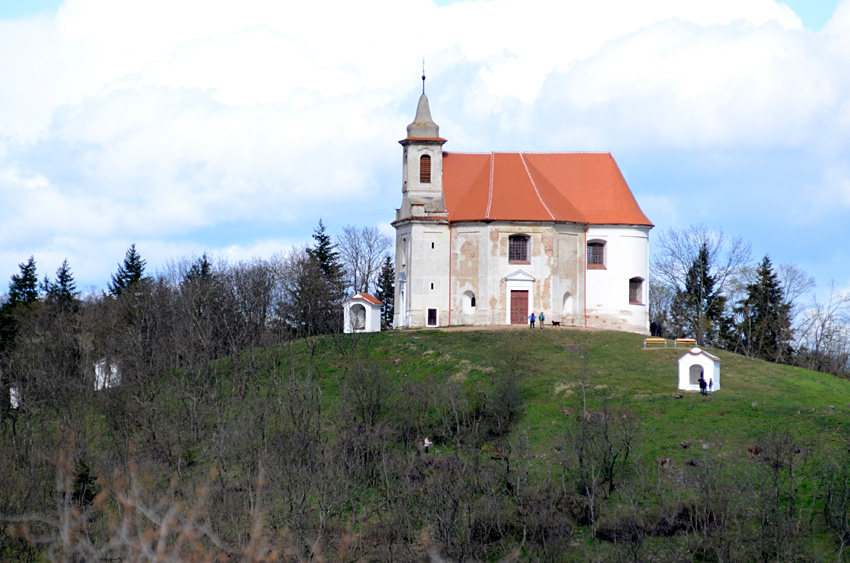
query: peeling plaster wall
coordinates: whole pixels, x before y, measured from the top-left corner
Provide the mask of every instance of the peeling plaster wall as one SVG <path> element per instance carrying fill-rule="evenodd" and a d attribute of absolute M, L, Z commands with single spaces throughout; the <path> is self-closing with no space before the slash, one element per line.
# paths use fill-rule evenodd
<path fill-rule="evenodd" d="M 583 290 L 583 254 L 580 242 L 583 228 L 576 225 L 555 224 L 491 222 L 452 224 L 452 309 L 459 313 L 451 319 L 453 324 L 481 325 L 505 324 L 509 318 L 509 296 L 505 278 L 520 271 L 534 278 L 529 293 L 529 308 L 537 314 L 544 311 L 548 321 L 563 319 L 563 298 L 566 291 L 578 292 Z M 508 259 L 509 239 L 513 234 L 529 237 L 529 263 L 510 263 Z M 472 312 L 466 299 L 471 291 L 477 300 Z M 568 324 L 580 324 L 583 317 L 572 315 Z"/>
<path fill-rule="evenodd" d="M 554 263 L 552 302 L 553 315 L 551 319 L 570 326 L 584 326 L 583 305 L 579 308 L 579 300 L 584 294 L 584 259 L 583 232 L 566 232 L 560 230 L 557 237 L 557 259 Z"/>

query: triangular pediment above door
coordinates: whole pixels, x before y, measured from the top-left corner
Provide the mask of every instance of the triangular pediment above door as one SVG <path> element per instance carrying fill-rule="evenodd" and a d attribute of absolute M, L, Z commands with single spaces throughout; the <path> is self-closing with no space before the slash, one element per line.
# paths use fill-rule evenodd
<path fill-rule="evenodd" d="M 512 273 L 505 277 L 505 281 L 521 281 L 530 282 L 535 280 L 535 278 L 521 269 Z"/>

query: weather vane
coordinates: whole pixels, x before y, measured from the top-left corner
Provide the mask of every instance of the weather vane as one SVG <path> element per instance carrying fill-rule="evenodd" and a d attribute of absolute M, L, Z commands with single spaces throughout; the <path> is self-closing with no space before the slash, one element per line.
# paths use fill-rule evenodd
<path fill-rule="evenodd" d="M 425 72 L 425 61 L 424 58 L 422 64 L 423 68 L 422 81 L 423 82 L 422 89 L 422 93 L 424 96 L 425 92 L 425 81 L 426 77 Z"/>

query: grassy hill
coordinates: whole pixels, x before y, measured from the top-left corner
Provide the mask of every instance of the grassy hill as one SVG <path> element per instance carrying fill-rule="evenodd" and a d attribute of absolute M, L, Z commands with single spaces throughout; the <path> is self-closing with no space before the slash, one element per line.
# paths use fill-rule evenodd
<path fill-rule="evenodd" d="M 70 552 L 81 558 L 126 557 L 159 546 L 175 560 L 244 557 L 248 559 L 401 561 L 448 560 L 651 560 L 655 561 L 840 560 L 850 536 L 850 460 L 847 456 L 850 416 L 850 381 L 712 350 L 721 360 L 722 389 L 708 399 L 694 392 L 676 400 L 678 347 L 644 349 L 641 335 L 593 330 L 502 328 L 401 331 L 359 335 L 336 335 L 296 341 L 154 376 L 129 373 L 121 388 L 81 396 L 70 406 L 43 405 L 20 416 L 14 433 L 4 426 L 0 450 L 30 452 L 0 459 L 0 488 L 12 492 L 0 500 L 0 514 L 49 514 L 82 530 L 78 535 L 51 533 L 47 516 L 28 521 L 33 530 L 7 529 L 0 536 L 0 556 L 15 558 Z M 116 540 L 115 533 L 129 517 L 138 532 Z M 431 453 L 421 451 L 424 435 L 436 442 Z M 39 536 L 42 542 L 29 547 L 21 538 Z"/>
<path fill-rule="evenodd" d="M 577 355 L 586 350 L 588 361 L 585 371 L 588 404 L 594 408 L 605 402 L 631 408 L 643 426 L 642 453 L 646 456 L 687 457 L 680 442 L 705 443 L 724 448 L 729 455 L 744 456 L 757 438 L 774 427 L 791 427 L 801 440 L 844 445 L 850 435 L 850 381 L 795 367 L 778 365 L 712 349 L 707 350 L 721 358 L 722 390 L 707 398 L 686 391 L 680 401 L 670 397 L 677 392 L 678 360 L 687 350 L 673 347 L 644 349 L 642 336 L 628 333 L 564 329 L 526 330 L 416 331 L 362 335 L 359 353 L 391 366 L 392 377 L 434 381 L 437 385 L 447 380 L 473 386 L 485 384 L 493 373 L 515 370 L 526 403 L 514 430 L 527 433 L 533 452 L 543 456 L 552 449 L 565 428 L 565 409 L 575 413 L 581 404 L 582 362 Z M 340 376 L 343 367 L 333 347 L 322 352 L 317 370 L 330 379 Z"/>

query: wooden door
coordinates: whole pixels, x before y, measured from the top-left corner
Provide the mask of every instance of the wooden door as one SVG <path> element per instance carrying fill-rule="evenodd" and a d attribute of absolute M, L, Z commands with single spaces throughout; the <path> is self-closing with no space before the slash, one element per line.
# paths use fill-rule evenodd
<path fill-rule="evenodd" d="M 526 324 L 528 321 L 528 291 L 523 291 L 511 290 L 510 295 L 511 324 Z"/>

